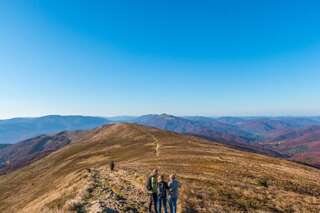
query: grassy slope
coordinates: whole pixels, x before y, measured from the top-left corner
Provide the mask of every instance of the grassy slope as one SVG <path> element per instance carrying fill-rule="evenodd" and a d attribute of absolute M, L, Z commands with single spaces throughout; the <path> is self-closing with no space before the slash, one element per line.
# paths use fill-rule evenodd
<path fill-rule="evenodd" d="M 26 167 L 4 176 L 0 176 L 0 212 L 16 212 L 22 209 L 26 212 L 36 212 L 43 208 L 56 209 L 61 208 L 68 199 L 72 199 L 85 184 L 87 175 L 85 171 L 89 168 L 98 168 L 105 167 L 109 159 L 113 159 L 125 170 L 134 170 L 141 186 L 145 177 L 152 168 L 157 167 L 165 174 L 176 172 L 183 185 L 181 200 L 181 204 L 184 210 L 197 210 L 201 212 L 229 211 L 252 211 L 263 210 L 269 212 L 320 212 L 320 171 L 315 169 L 283 160 L 234 150 L 215 143 L 192 137 L 188 137 L 155 129 L 134 125 L 126 125 L 122 124 L 104 127 L 87 133 L 86 138 L 91 138 L 79 143 L 72 144 Z M 157 158 L 156 143 L 160 144 Z"/>

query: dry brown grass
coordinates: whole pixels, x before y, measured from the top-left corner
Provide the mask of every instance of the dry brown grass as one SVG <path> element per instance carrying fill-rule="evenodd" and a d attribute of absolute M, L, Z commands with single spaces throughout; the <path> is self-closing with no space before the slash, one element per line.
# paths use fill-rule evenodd
<path fill-rule="evenodd" d="M 182 185 L 180 204 L 184 212 L 320 212 L 320 174 L 319 170 L 291 162 L 261 155 L 234 150 L 221 145 L 193 137 L 184 136 L 155 129 L 134 125 L 123 124 L 104 127 L 87 133 L 76 140 L 83 140 L 66 147 L 24 168 L 4 176 L 0 176 L 0 212 L 13 212 L 19 210 L 38 212 L 45 208 L 56 212 L 64 208 L 73 209 L 87 193 L 83 192 L 78 199 L 79 194 L 88 183 L 87 168 L 94 168 L 107 167 L 110 159 L 116 160 L 116 166 L 121 166 L 122 170 L 135 170 L 136 184 L 142 188 L 146 177 L 152 168 L 158 168 L 165 174 L 176 173 Z M 156 156 L 154 137 L 158 140 L 160 156 Z"/>

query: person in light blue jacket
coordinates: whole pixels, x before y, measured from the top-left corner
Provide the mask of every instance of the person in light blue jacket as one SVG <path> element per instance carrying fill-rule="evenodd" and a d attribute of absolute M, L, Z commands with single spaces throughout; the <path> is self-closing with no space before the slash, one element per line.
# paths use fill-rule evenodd
<path fill-rule="evenodd" d="M 169 199 L 170 213 L 176 213 L 177 211 L 177 201 L 179 196 L 179 192 L 180 184 L 176 179 L 175 175 L 173 174 L 171 175 L 170 176 L 170 180 L 168 184 L 169 192 Z"/>

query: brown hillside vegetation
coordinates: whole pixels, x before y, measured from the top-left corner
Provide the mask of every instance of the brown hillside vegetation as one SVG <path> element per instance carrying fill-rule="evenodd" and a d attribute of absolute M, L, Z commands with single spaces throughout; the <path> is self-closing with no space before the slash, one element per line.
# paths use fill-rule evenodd
<path fill-rule="evenodd" d="M 146 212 L 146 197 L 144 186 L 145 179 L 152 168 L 159 168 L 162 174 L 176 173 L 182 184 L 180 204 L 181 212 L 320 212 L 320 171 L 316 169 L 284 160 L 235 150 L 216 143 L 197 138 L 137 125 L 125 124 L 118 124 L 103 127 L 87 132 L 65 147 L 25 167 L 0 177 L 0 212 L 66 212 L 70 211 L 87 212 Z M 111 159 L 116 161 L 116 172 L 109 172 L 108 163 Z"/>

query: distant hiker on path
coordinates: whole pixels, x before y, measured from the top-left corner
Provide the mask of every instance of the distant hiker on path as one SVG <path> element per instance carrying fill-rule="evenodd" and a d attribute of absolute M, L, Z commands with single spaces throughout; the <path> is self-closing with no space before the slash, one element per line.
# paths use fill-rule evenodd
<path fill-rule="evenodd" d="M 158 213 L 161 213 L 162 211 L 162 207 L 163 205 L 164 213 L 167 213 L 167 194 L 168 186 L 167 182 L 164 181 L 164 176 L 162 175 L 161 174 L 158 178 L 158 191 L 157 189 L 158 197 Z"/>
<path fill-rule="evenodd" d="M 157 193 L 157 182 L 158 170 L 156 169 L 154 169 L 151 174 L 148 178 L 147 180 L 146 187 L 148 191 L 149 199 L 149 213 L 152 213 L 152 205 L 155 213 L 158 213 L 157 208 L 157 202 L 158 198 Z"/>
<path fill-rule="evenodd" d="M 169 199 L 170 213 L 176 213 L 177 211 L 177 202 L 179 194 L 180 183 L 176 180 L 176 178 L 174 174 L 171 174 L 170 176 L 170 180 L 168 184 L 169 190 Z"/>
<path fill-rule="evenodd" d="M 110 162 L 110 170 L 113 171 L 114 171 L 115 166 L 115 162 L 113 160 L 111 161 Z"/>

